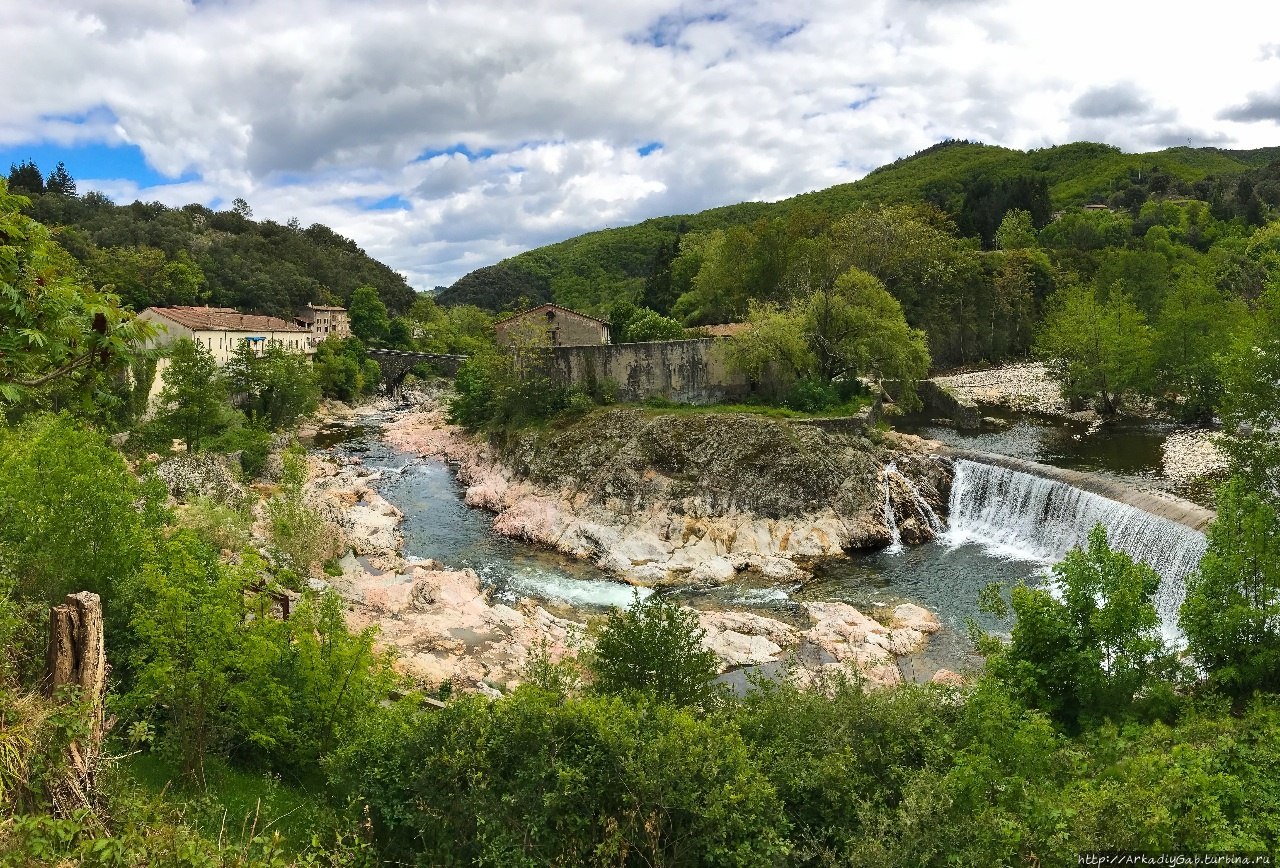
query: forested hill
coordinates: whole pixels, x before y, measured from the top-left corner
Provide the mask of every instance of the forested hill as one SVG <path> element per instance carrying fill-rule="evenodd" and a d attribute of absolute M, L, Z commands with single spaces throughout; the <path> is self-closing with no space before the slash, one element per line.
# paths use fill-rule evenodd
<path fill-rule="evenodd" d="M 947 141 L 876 170 L 858 181 L 772 203 L 742 203 L 692 214 L 651 219 L 635 225 L 594 232 L 530 251 L 466 275 L 438 296 L 443 304 L 475 304 L 495 312 L 549 300 L 602 314 L 622 300 L 668 312 L 688 287 L 670 268 L 683 235 L 752 225 L 758 237 L 764 220 L 788 224 L 778 230 L 789 236 L 816 234 L 840 216 L 867 206 L 926 203 L 942 210 L 952 221 L 956 235 L 978 239 L 989 250 L 1004 213 L 1014 208 L 1029 211 L 1038 230 L 1059 212 L 1091 204 L 1129 211 L 1136 219 L 1142 206 L 1150 200 L 1191 199 L 1205 202 L 1216 220 L 1242 219 L 1257 226 L 1267 206 L 1280 206 L 1280 147 L 1245 151 L 1180 147 L 1146 154 L 1126 154 L 1106 144 L 1078 143 L 1027 152 L 963 141 Z"/>
<path fill-rule="evenodd" d="M 238 200 L 232 210 L 216 211 L 195 203 L 174 209 L 155 202 L 118 205 L 99 193 L 77 195 L 73 178 L 60 166 L 45 180 L 36 166 L 28 163 L 10 168 L 9 189 L 31 198 L 27 214 L 55 230 L 55 238 L 83 265 L 96 286 L 113 285 L 123 302 L 137 310 L 153 305 L 208 304 L 291 318 L 297 307 L 308 302 L 346 303 L 357 286 L 373 286 L 392 314 L 405 313 L 417 295 L 400 274 L 369 256 L 353 241 L 318 223 L 304 229 L 295 219 L 288 224 L 253 220 L 248 205 Z"/>

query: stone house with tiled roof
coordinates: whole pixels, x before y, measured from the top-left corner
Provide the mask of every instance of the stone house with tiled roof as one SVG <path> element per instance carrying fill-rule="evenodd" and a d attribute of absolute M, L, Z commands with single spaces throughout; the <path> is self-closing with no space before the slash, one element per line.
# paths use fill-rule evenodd
<path fill-rule="evenodd" d="M 139 319 L 163 326 L 164 330 L 149 342 L 149 347 L 163 347 L 185 337 L 205 346 L 221 366 L 228 361 L 239 344 L 248 341 L 260 355 L 269 343 L 277 342 L 286 349 L 312 354 L 316 351 L 309 343 L 310 329 L 276 317 L 240 313 L 234 309 L 190 306 L 149 307 L 139 314 Z"/>
<path fill-rule="evenodd" d="M 494 323 L 497 343 L 501 346 L 510 346 L 519 334 L 536 331 L 547 335 L 552 346 L 585 346 L 609 344 L 611 340 L 611 326 L 607 321 L 576 312 L 552 303 L 547 303 L 521 313 L 510 316 Z"/>
<path fill-rule="evenodd" d="M 298 310 L 295 320 L 297 324 L 308 329 L 311 335 L 310 343 L 313 347 L 330 335 L 342 339 L 351 336 L 348 312 L 343 306 L 308 304 Z"/>

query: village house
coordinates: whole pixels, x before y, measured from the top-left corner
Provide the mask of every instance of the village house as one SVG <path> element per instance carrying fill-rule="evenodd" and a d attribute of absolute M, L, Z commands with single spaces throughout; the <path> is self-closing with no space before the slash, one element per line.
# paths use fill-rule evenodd
<path fill-rule="evenodd" d="M 257 355 L 262 355 L 269 343 L 277 343 L 286 350 L 313 355 L 315 350 L 310 341 L 310 330 L 277 317 L 243 314 L 234 309 L 188 306 L 174 306 L 165 308 L 147 308 L 138 315 L 139 320 L 154 323 L 162 327 L 161 332 L 147 341 L 146 348 L 166 347 L 183 338 L 189 338 L 209 350 L 220 367 L 228 362 L 240 344 L 247 342 Z M 163 374 L 170 360 L 163 358 L 158 361 L 150 398 L 156 397 L 163 385 Z"/>
<path fill-rule="evenodd" d="M 341 306 L 308 304 L 297 312 L 295 320 L 297 324 L 307 329 L 310 333 L 310 345 L 314 346 L 331 335 L 341 339 L 349 337 L 351 333 L 347 310 Z"/>
<path fill-rule="evenodd" d="M 497 343 L 502 346 L 511 346 L 521 334 L 547 334 L 552 346 L 582 346 L 603 345 L 611 343 L 611 327 L 607 321 L 573 311 L 555 304 L 548 303 L 498 321 L 494 325 Z"/>

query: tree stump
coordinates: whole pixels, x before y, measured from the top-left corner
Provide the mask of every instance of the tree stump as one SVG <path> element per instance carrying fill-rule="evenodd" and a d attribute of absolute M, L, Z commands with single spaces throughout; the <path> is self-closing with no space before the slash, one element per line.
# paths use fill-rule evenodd
<path fill-rule="evenodd" d="M 50 614 L 50 632 L 46 663 L 46 689 L 50 697 L 56 696 L 59 688 L 68 685 L 78 688 L 80 701 L 85 702 L 90 716 L 90 732 L 86 743 L 74 742 L 70 745 L 70 764 L 76 778 L 77 797 L 87 804 L 99 755 L 104 728 L 104 703 L 106 668 L 102 608 L 99 596 L 88 591 L 65 596 L 64 604 L 52 608 Z"/>

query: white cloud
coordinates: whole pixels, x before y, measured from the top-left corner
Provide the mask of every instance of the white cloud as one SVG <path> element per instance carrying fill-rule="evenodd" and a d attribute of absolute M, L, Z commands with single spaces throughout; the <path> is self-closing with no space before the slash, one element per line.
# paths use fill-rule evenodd
<path fill-rule="evenodd" d="M 259 217 L 328 222 L 425 289 L 527 247 L 600 227 L 751 199 L 771 199 L 855 179 L 872 168 L 951 135 L 1028 148 L 1087 138 L 1140 150 L 1187 142 L 1251 147 L 1275 143 L 1269 107 L 1280 85 L 1276 46 L 1249 35 L 1280 33 L 1280 6 L 1225 0 L 1211 13 L 1164 2 L 1044 4 L 1033 0 L 686 0 L 548 0 L 455 2 L 304 0 L 80 0 L 44 4 L 0 0 L 7 79 L 0 103 L 0 142 L 120 142 L 138 145 L 154 168 L 171 177 L 191 172 L 198 180 L 139 191 L 126 179 L 81 179 L 83 187 L 168 201 L 248 198 Z M 396 196 L 408 207 L 369 208 Z M 642 157 L 637 149 L 656 141 L 662 146 Z"/>

